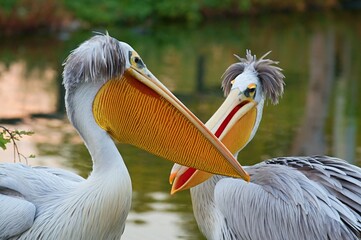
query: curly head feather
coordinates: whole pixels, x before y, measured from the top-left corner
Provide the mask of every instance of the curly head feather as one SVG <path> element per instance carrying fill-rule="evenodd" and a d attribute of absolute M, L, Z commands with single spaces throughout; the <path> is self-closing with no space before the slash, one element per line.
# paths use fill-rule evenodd
<path fill-rule="evenodd" d="M 270 52 L 267 53 L 257 60 L 256 56 L 251 54 L 251 50 L 246 50 L 246 58 L 240 58 L 239 56 L 235 55 L 240 62 L 232 64 L 225 72 L 222 77 L 223 78 L 222 85 L 223 90 L 225 95 L 228 95 L 231 89 L 232 85 L 231 81 L 235 79 L 238 75 L 242 74 L 245 68 L 252 68 L 256 72 L 259 79 L 261 83 L 263 92 L 264 92 L 266 98 L 270 99 L 273 104 L 277 104 L 279 99 L 283 94 L 285 84 L 283 79 L 285 78 L 280 67 L 275 66 L 278 62 L 265 58 Z"/>

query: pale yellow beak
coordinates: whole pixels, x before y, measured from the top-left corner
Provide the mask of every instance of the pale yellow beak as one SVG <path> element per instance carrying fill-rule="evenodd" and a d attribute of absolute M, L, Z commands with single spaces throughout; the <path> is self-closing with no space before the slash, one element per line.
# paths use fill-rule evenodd
<path fill-rule="evenodd" d="M 171 92 L 146 69 L 141 70 L 131 67 L 126 70 L 122 76 L 110 80 L 101 88 L 97 94 L 93 104 L 93 113 L 97 123 L 119 142 L 131 144 L 176 163 L 212 173 L 217 174 L 248 179 L 249 177 L 237 161 L 229 151 L 205 126 L 201 121 L 192 114 L 190 110 L 183 105 Z"/>
<path fill-rule="evenodd" d="M 206 125 L 225 145 L 230 151 L 234 154 L 241 150 L 249 141 L 257 119 L 257 103 L 251 98 L 247 97 L 237 89 L 233 89 L 221 106 L 206 124 Z M 169 180 L 172 185 L 171 193 L 173 194 L 179 191 L 191 188 L 201 183 L 211 177 L 212 174 L 192 168 L 181 166 L 175 164 L 175 165 L 172 169 Z M 248 178 L 243 178 L 247 181 L 251 180 Z"/>

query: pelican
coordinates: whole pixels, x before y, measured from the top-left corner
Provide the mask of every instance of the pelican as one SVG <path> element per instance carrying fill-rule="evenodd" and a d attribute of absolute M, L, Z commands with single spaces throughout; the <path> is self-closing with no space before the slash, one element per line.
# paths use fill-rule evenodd
<path fill-rule="evenodd" d="M 153 76 L 135 50 L 127 44 L 105 34 L 94 36 L 83 43 L 69 55 L 64 64 L 63 83 L 66 90 L 65 100 L 68 118 L 84 141 L 93 161 L 93 170 L 87 180 L 73 173 L 63 170 L 44 167 L 32 167 L 18 163 L 0 164 L 0 239 L 70 239 L 79 240 L 120 239 L 125 227 L 125 221 L 131 205 L 131 180 L 125 164 L 112 139 L 134 145 L 171 161 L 218 174 L 222 174 L 249 179 L 249 177 L 226 147 L 165 87 Z M 208 160 L 214 153 L 217 165 Z"/>
<path fill-rule="evenodd" d="M 340 159 L 326 156 L 303 156 L 273 158 L 252 166 L 244 167 L 251 177 L 250 182 L 232 178 L 215 175 L 175 164 L 171 172 L 172 193 L 190 188 L 194 215 L 200 230 L 208 240 L 223 240 L 237 239 L 258 240 L 262 239 L 283 240 L 359 239 L 361 235 L 361 169 Z M 265 99 L 270 99 L 275 105 L 283 92 L 284 76 L 274 61 L 262 58 L 258 59 L 247 52 L 246 58 L 239 58 L 240 62 L 231 65 L 224 73 L 222 85 L 227 97 L 222 105 L 206 124 L 222 141 L 235 156 L 253 137 L 260 123 Z M 205 182 L 194 187 L 201 180 Z"/>

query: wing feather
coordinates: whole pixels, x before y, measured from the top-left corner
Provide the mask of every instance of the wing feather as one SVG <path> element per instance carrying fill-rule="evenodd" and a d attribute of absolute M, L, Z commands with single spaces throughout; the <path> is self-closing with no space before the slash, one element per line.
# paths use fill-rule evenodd
<path fill-rule="evenodd" d="M 36 210 L 35 206 L 30 202 L 18 197 L 8 196 L 9 195 L 0 194 L 0 239 L 7 239 L 14 236 L 18 235 L 25 231 L 31 227 L 35 218 L 35 214 Z"/>
<path fill-rule="evenodd" d="M 36 216 L 36 213 L 41 206 L 47 202 L 47 197 L 50 192 L 66 192 L 76 183 L 85 180 L 75 174 L 64 170 L 42 167 L 32 167 L 18 163 L 4 163 L 0 165 L 0 239 L 7 239 L 18 235 L 25 231 L 31 227 Z"/>
<path fill-rule="evenodd" d="M 35 166 L 37 167 L 33 167 L 33 168 L 48 172 L 49 173 L 50 173 L 64 179 L 76 182 L 80 182 L 85 180 L 85 179 L 78 175 L 72 172 L 66 170 L 55 168 L 46 167 L 42 166 Z"/>
<path fill-rule="evenodd" d="M 289 166 L 301 172 L 311 180 L 317 184 L 325 188 L 330 198 L 335 197 L 341 205 L 336 205 L 334 200 L 333 203 L 333 207 L 342 206 L 342 208 L 338 208 L 338 210 L 343 212 L 341 219 L 347 224 L 348 228 L 354 232 L 359 237 L 361 237 L 361 188 L 361 168 L 354 165 L 350 164 L 344 160 L 327 156 L 310 156 L 308 157 L 292 157 L 274 158 L 266 161 L 265 163 L 272 165 L 274 164 L 279 165 Z M 347 215 L 345 212 L 348 210 Z"/>
<path fill-rule="evenodd" d="M 360 218 L 361 169 L 335 158 L 314 156 L 315 157 L 298 157 L 276 158 L 267 161 L 250 167 L 246 169 L 251 176 L 251 183 L 229 178 L 221 178 L 216 185 L 214 194 L 216 205 L 224 215 L 230 228 L 241 239 L 263 239 L 262 236 L 268 236 L 268 239 L 358 239 L 360 235 Z"/>

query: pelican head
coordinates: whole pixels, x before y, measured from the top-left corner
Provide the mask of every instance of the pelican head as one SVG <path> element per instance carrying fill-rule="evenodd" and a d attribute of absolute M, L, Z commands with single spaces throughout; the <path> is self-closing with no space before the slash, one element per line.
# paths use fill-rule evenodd
<path fill-rule="evenodd" d="M 206 125 L 225 145 L 236 158 L 239 151 L 243 149 L 253 138 L 257 130 L 262 117 L 262 113 L 265 99 L 270 99 L 273 104 L 277 104 L 279 97 L 283 95 L 284 77 L 280 68 L 276 66 L 277 62 L 265 58 L 266 54 L 259 59 L 249 51 L 246 51 L 246 58 L 241 58 L 237 56 L 239 62 L 233 64 L 227 69 L 223 75 L 222 87 L 226 98 L 224 102 L 206 124 Z M 171 171 L 170 180 L 172 187 L 171 193 L 190 188 L 211 177 L 213 175 L 199 170 L 175 164 Z"/>
<path fill-rule="evenodd" d="M 233 156 L 227 149 L 148 69 L 138 53 L 130 46 L 107 35 L 97 35 L 82 44 L 69 55 L 65 62 L 63 75 L 66 92 L 66 108 L 70 120 L 84 140 L 95 162 L 99 156 L 104 158 L 106 149 L 101 148 L 102 141 L 106 140 L 105 135 L 122 143 L 131 144 L 169 160 L 184 165 L 223 175 L 247 178 L 248 176 Z M 212 166 L 208 160 L 213 154 L 217 157 L 218 166 Z"/>

